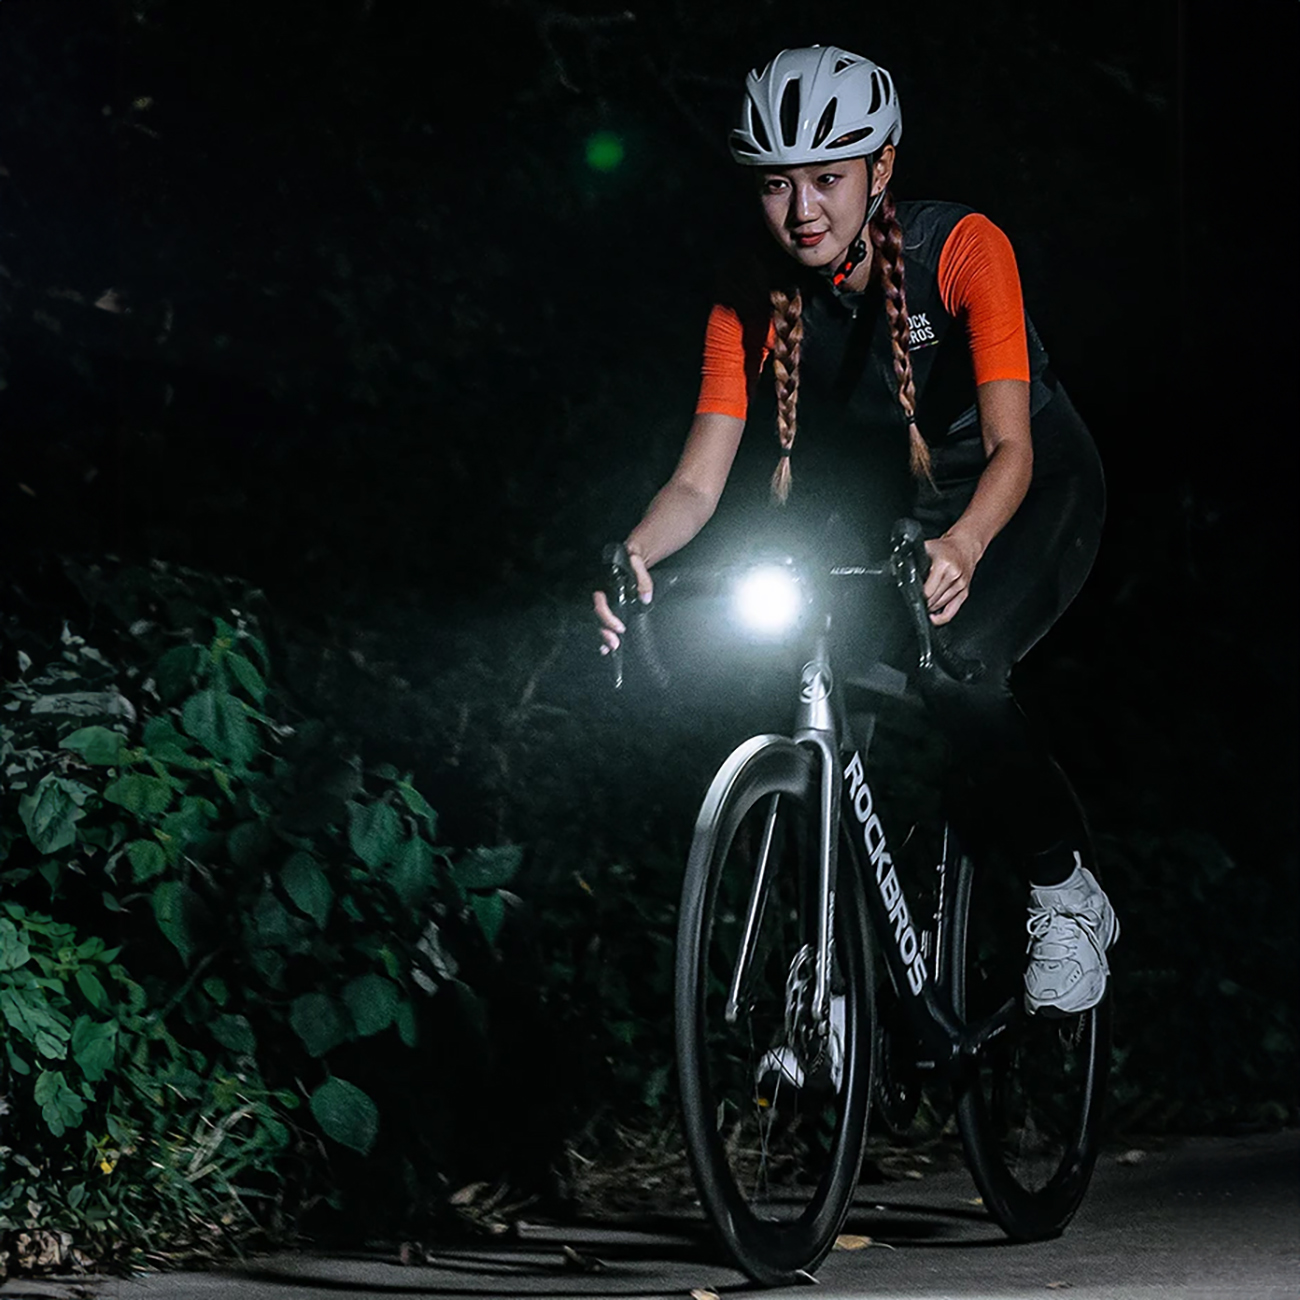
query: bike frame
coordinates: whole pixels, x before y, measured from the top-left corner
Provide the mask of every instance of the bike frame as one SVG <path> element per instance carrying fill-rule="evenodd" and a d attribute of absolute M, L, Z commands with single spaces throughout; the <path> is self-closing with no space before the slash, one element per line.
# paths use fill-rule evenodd
<path fill-rule="evenodd" d="M 840 843 L 864 882 L 871 925 L 878 938 L 890 976 L 922 1048 L 921 1069 L 946 1070 L 976 1053 L 1011 1024 L 1020 1007 L 1013 999 L 992 1016 L 971 1026 L 958 1021 L 935 980 L 947 953 L 945 891 L 949 873 L 961 858 L 955 839 L 945 826 L 942 853 L 936 867 L 938 883 L 934 952 L 927 952 L 914 912 L 894 865 L 866 772 L 865 756 L 856 749 L 841 745 L 841 722 L 828 649 L 828 616 L 814 638 L 812 653 L 802 670 L 793 740 L 816 753 L 819 788 L 819 828 L 812 952 L 802 951 L 796 961 L 813 960 L 811 1017 L 819 1035 L 827 1031 L 830 1001 L 830 950 Z M 768 892 L 770 850 L 780 797 L 774 794 L 769 805 L 726 1009 L 727 1020 L 735 1020 Z"/>

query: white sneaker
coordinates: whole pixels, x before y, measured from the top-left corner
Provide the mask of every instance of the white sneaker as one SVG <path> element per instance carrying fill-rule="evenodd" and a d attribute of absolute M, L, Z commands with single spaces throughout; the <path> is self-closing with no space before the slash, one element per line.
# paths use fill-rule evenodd
<path fill-rule="evenodd" d="M 1079 1014 L 1097 1005 L 1104 997 L 1109 971 L 1105 952 L 1119 936 L 1119 922 L 1107 897 L 1092 873 L 1082 866 L 1080 854 L 1075 852 L 1075 870 L 1063 884 L 1048 887 L 1031 886 L 1028 923 L 1030 961 L 1025 977 L 1025 1003 L 1027 1011 L 1061 1016 Z"/>
<path fill-rule="evenodd" d="M 831 995 L 830 1028 L 827 1050 L 809 1074 L 795 1048 L 787 1044 L 771 1049 L 764 1053 L 755 1072 L 755 1080 L 761 1105 L 775 1105 L 782 1088 L 803 1089 L 806 1085 L 814 1089 L 827 1088 L 836 1093 L 840 1090 L 844 1068 L 845 1000 L 844 995 Z"/>

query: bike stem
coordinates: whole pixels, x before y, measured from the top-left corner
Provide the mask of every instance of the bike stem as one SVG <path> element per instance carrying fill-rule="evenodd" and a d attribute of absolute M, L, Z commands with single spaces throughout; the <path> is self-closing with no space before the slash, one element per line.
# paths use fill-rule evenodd
<path fill-rule="evenodd" d="M 822 1025 L 830 1004 L 830 956 L 834 890 L 840 809 L 840 781 L 838 747 L 831 701 L 833 682 L 829 659 L 828 638 L 831 620 L 827 614 L 824 625 L 815 638 L 811 659 L 803 666 L 794 737 L 795 742 L 815 747 L 820 754 L 818 876 L 818 911 L 816 917 L 816 974 L 811 1007 L 813 1024 Z"/>

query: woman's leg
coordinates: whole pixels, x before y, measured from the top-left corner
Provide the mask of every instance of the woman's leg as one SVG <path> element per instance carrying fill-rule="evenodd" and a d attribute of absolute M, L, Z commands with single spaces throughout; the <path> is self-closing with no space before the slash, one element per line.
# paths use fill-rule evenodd
<path fill-rule="evenodd" d="M 1091 439 L 1063 392 L 1035 420 L 1037 464 L 1034 483 L 1016 515 L 990 545 L 975 574 L 967 601 L 946 630 L 946 642 L 959 654 L 982 661 L 986 670 L 979 684 L 931 691 L 930 703 L 953 746 L 970 817 L 989 828 L 1025 866 L 1032 884 L 1050 886 L 1064 881 L 1074 870 L 1076 850 L 1088 863 L 1088 836 L 1082 810 L 1069 782 L 1013 698 L 1009 683 L 1010 668 L 1044 635 L 1078 593 L 1097 553 L 1105 507 L 1104 481 Z"/>

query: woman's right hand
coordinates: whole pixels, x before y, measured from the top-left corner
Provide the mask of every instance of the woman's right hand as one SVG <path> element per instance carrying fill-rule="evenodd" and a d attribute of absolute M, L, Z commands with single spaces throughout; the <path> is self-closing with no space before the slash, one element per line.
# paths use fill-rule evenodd
<path fill-rule="evenodd" d="M 605 656 L 620 645 L 619 637 L 626 632 L 626 627 L 610 607 L 606 593 L 601 589 L 593 592 L 593 606 L 601 627 L 600 632 L 602 640 L 599 652 Z M 642 557 L 634 552 L 629 552 L 629 559 L 636 581 L 639 600 L 649 604 L 653 595 L 653 581 Z"/>

